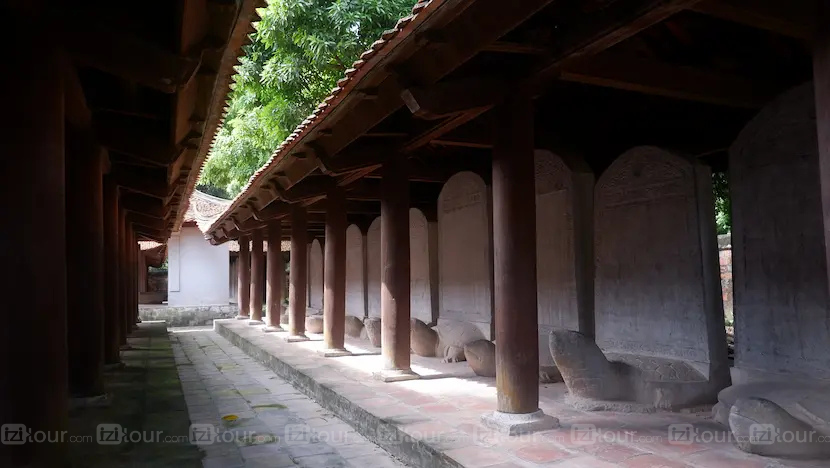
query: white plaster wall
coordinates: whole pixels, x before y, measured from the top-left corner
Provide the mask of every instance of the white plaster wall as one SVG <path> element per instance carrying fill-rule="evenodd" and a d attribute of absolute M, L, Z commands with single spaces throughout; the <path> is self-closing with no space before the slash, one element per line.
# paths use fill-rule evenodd
<path fill-rule="evenodd" d="M 371 224 L 367 233 L 367 301 L 368 315 L 371 317 L 381 317 L 381 254 L 380 250 L 381 234 L 381 218 L 377 217 Z"/>
<path fill-rule="evenodd" d="M 366 316 L 366 308 L 365 269 L 364 237 L 359 227 L 355 225 L 351 225 L 347 228 L 346 235 L 346 314 L 362 318 Z"/>
<path fill-rule="evenodd" d="M 227 243 L 218 246 L 214 246 L 204 239 L 202 232 L 197 227 L 183 227 L 180 233 L 171 237 L 169 244 L 173 246 L 173 254 L 169 256 L 169 264 L 168 273 L 172 272 L 173 281 L 168 280 L 168 304 L 172 306 L 215 305 L 228 304 L 229 292 L 229 252 Z"/>

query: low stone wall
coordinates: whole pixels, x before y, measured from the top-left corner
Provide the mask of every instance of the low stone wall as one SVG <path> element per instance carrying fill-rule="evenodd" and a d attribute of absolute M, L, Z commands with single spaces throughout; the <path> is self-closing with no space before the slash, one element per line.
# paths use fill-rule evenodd
<path fill-rule="evenodd" d="M 157 321 L 162 320 L 166 322 L 168 327 L 179 327 L 212 325 L 214 319 L 223 319 L 234 318 L 238 312 L 238 307 L 234 304 L 228 304 L 226 305 L 194 306 L 179 306 L 175 307 L 163 305 L 142 305 L 139 309 L 139 316 L 142 321 Z"/>

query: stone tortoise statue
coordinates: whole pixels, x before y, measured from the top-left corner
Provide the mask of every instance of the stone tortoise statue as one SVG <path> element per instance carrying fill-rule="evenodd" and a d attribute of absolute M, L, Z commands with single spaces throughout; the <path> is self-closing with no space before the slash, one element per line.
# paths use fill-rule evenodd
<path fill-rule="evenodd" d="M 830 458 L 830 383 L 779 382 L 761 381 L 731 386 L 722 390 L 718 395 L 718 402 L 713 409 L 713 419 L 728 427 L 734 435 L 736 444 L 743 451 L 763 456 L 813 458 Z"/>
<path fill-rule="evenodd" d="M 429 326 L 421 320 L 412 318 L 411 323 L 411 349 L 416 355 L 427 357 L 441 357 L 443 362 L 458 362 L 466 360 L 464 346 L 475 341 L 485 339 L 483 333 L 473 324 L 460 321 L 445 321 L 434 327 Z"/>
<path fill-rule="evenodd" d="M 630 412 L 650 412 L 659 409 L 676 409 L 714 402 L 718 391 L 723 387 L 724 383 L 710 381 L 698 371 L 683 361 L 624 354 L 610 354 L 606 357 L 591 337 L 575 331 L 555 328 L 549 335 L 549 345 L 551 354 L 569 392 L 567 401 L 575 407 L 589 411 L 604 410 Z"/>

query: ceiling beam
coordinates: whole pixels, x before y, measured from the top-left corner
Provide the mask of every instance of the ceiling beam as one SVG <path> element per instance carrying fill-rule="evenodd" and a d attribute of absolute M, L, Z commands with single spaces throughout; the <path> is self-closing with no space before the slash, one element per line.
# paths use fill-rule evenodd
<path fill-rule="evenodd" d="M 434 85 L 408 88 L 401 92 L 401 96 L 411 113 L 416 117 L 429 120 L 438 119 L 479 108 L 492 106 L 502 101 L 507 92 L 507 88 L 501 80 L 478 76 L 476 77 L 439 83 Z"/>
<path fill-rule="evenodd" d="M 193 77 L 200 65 L 199 59 L 177 55 L 122 31 L 110 30 L 99 25 L 109 23 L 95 19 L 83 19 L 75 18 L 71 20 L 65 20 L 61 23 L 74 25 L 64 32 L 64 45 L 72 57 L 79 63 L 166 93 L 174 93 L 183 88 Z"/>
<path fill-rule="evenodd" d="M 136 212 L 127 213 L 127 221 L 140 226 L 159 231 L 163 231 L 167 228 L 167 224 L 165 220 L 149 216 Z"/>
<path fill-rule="evenodd" d="M 547 49 L 536 45 L 515 42 L 497 41 L 487 45 L 483 50 L 489 52 L 503 53 L 527 55 L 541 55 L 545 53 Z"/>
<path fill-rule="evenodd" d="M 431 39 L 426 36 L 405 65 L 390 71 L 390 75 L 376 83 L 371 94 L 361 96 L 359 92 L 350 93 L 348 105 L 339 105 L 327 120 L 330 124 L 325 128 L 318 126 L 318 140 L 327 154 L 335 154 L 399 109 L 403 103 L 400 95 L 404 88 L 401 82 L 423 85 L 433 84 L 471 58 L 488 44 L 494 42 L 512 30 L 553 0 L 513 0 L 508 8 L 504 8 L 503 0 L 478 0 L 470 3 L 456 18 L 450 31 L 441 36 L 440 41 L 452 42 L 453 47 L 423 47 Z M 323 135 L 322 131 L 329 131 L 329 135 Z"/>
<path fill-rule="evenodd" d="M 576 61 L 571 61 L 561 67 L 560 79 L 568 81 L 638 92 L 672 98 L 703 102 L 713 104 L 755 109 L 761 108 L 781 91 L 780 86 L 773 84 L 691 67 L 672 65 L 652 60 L 606 52 Z"/>
<path fill-rule="evenodd" d="M 725 20 L 768 31 L 788 37 L 806 40 L 812 39 L 815 33 L 815 26 L 816 2 L 812 0 L 793 0 L 789 1 L 775 0 L 706 0 L 692 6 L 690 10 L 703 14 Z"/>
<path fill-rule="evenodd" d="M 143 162 L 158 166 L 165 166 L 169 164 L 184 150 L 171 144 L 151 129 L 138 123 L 128 122 L 133 119 L 110 118 L 108 119 L 95 119 L 94 126 L 96 135 L 102 146 L 112 151 L 127 155 Z"/>
<path fill-rule="evenodd" d="M 144 195 L 135 193 L 131 193 L 129 194 L 123 194 L 120 198 L 120 203 L 123 208 L 128 211 L 141 213 L 148 216 L 161 219 L 164 219 L 166 214 L 166 210 L 161 200 Z"/>
<path fill-rule="evenodd" d="M 171 189 L 168 185 L 166 180 L 167 176 L 166 170 L 162 169 L 132 167 L 128 169 L 119 164 L 115 164 L 111 174 L 117 185 L 131 191 L 149 196 L 154 198 L 165 199 L 171 195 Z"/>
<path fill-rule="evenodd" d="M 490 106 L 486 106 L 468 110 L 457 114 L 450 118 L 444 120 L 413 138 L 402 146 L 402 151 L 408 153 L 416 150 L 428 144 L 434 140 L 476 118 L 490 109 Z"/>
<path fill-rule="evenodd" d="M 529 76 L 516 84 L 516 89 L 522 92 L 534 94 L 540 92 L 554 79 L 558 77 L 562 66 L 569 61 L 596 54 L 605 50 L 672 16 L 680 11 L 690 8 L 701 0 L 633 0 L 611 2 L 607 7 L 565 25 L 558 31 L 559 39 L 553 41 L 553 45 L 546 58 L 541 60 Z"/>

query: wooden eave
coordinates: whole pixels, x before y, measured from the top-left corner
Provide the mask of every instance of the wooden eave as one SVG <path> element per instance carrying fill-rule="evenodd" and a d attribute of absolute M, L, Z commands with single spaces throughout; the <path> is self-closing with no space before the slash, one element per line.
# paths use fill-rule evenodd
<path fill-rule="evenodd" d="M 722 152 L 746 120 L 777 94 L 810 77 L 809 47 L 814 28 L 808 13 L 816 5 L 815 0 L 799 0 L 785 4 L 774 0 L 677 0 L 515 1 L 508 7 L 497 1 L 434 0 L 421 3 L 367 51 L 320 106 L 276 150 L 269 161 L 253 175 L 242 192 L 207 231 L 218 244 L 239 234 L 238 225 L 249 230 L 286 216 L 292 203 L 315 207 L 330 185 L 339 185 L 370 200 L 372 196 L 355 188 L 362 182 L 376 178 L 384 157 L 392 152 L 404 153 L 411 159 L 411 184 L 442 182 L 457 170 L 473 170 L 488 179 L 492 125 L 489 110 L 503 100 L 518 93 L 536 100 L 537 148 L 581 154 L 598 175 L 621 150 L 636 144 L 664 144 L 689 154 L 709 158 Z"/>

